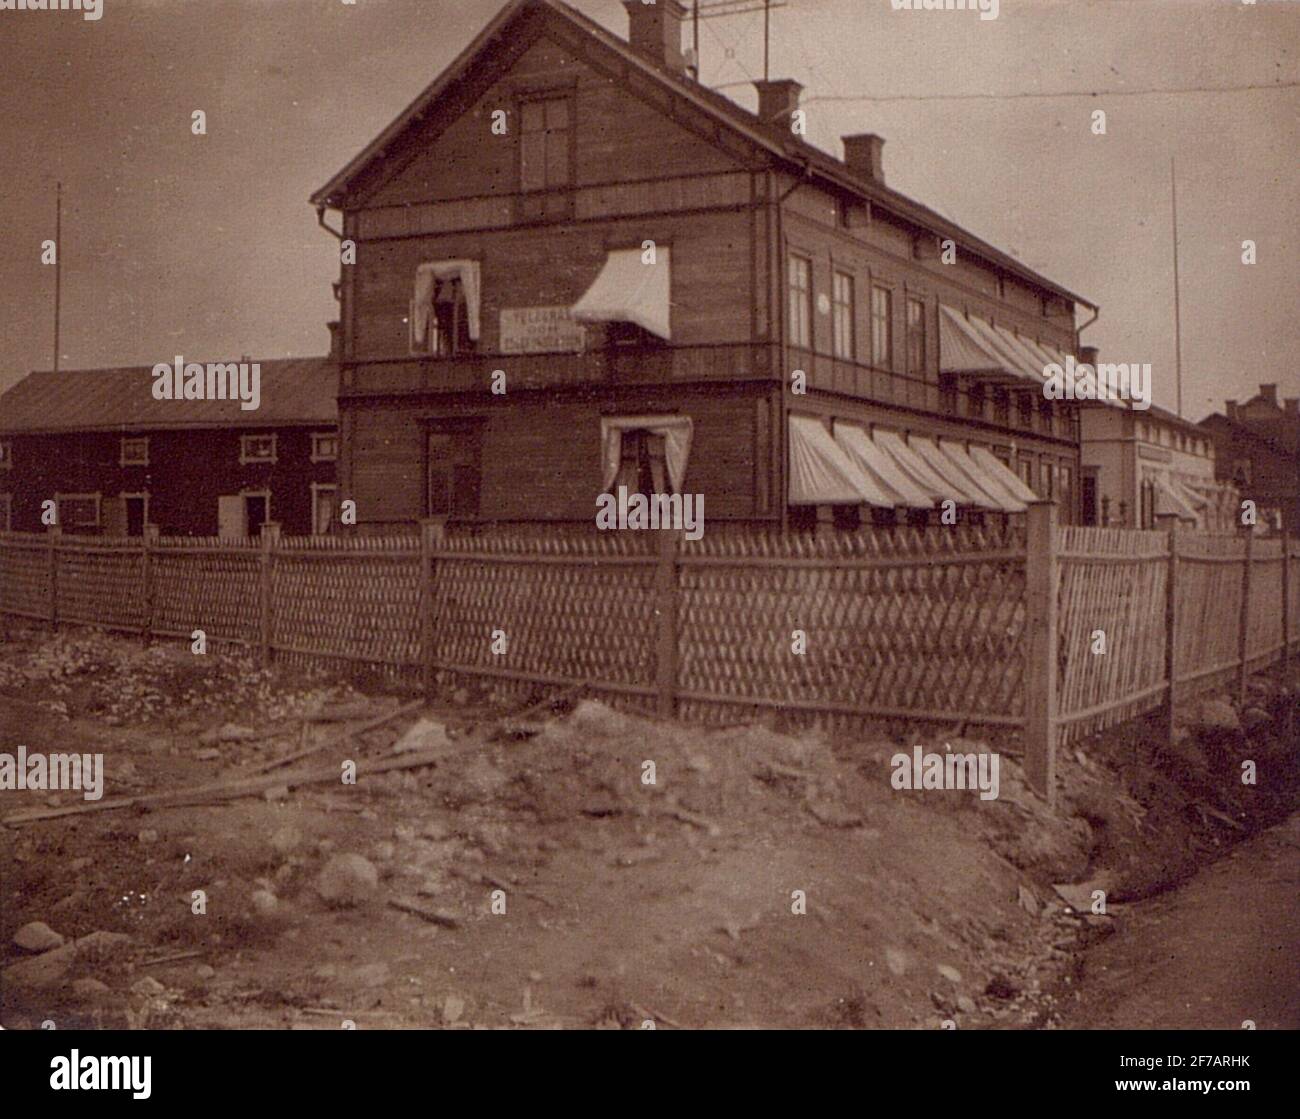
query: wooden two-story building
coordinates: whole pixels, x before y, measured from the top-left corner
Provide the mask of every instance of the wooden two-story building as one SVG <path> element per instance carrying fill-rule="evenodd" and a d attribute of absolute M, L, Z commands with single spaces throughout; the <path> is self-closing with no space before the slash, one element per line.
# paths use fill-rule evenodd
<path fill-rule="evenodd" d="M 1046 399 L 1043 367 L 1075 351 L 1078 297 L 886 185 L 878 135 L 847 136 L 842 162 L 807 143 L 799 133 L 798 82 L 759 82 L 757 115 L 697 84 L 681 48 L 683 8 L 676 0 L 627 0 L 628 42 L 557 0 L 512 0 L 441 76 L 312 199 L 328 229 L 327 210 L 341 212 L 340 355 L 341 497 L 355 499 L 361 530 L 408 525 L 427 515 L 493 522 L 593 520 L 596 496 L 613 486 L 704 494 L 708 519 L 786 524 L 818 520 L 925 520 L 947 498 L 970 511 L 1018 512 L 1035 493 L 1061 502 L 1063 519 L 1073 520 L 1080 458 L 1074 405 Z"/>
<path fill-rule="evenodd" d="M 277 522 L 286 536 L 329 532 L 336 516 L 336 464 L 339 444 L 335 401 L 338 367 L 329 357 L 259 361 L 260 395 L 256 409 L 243 409 L 239 399 L 156 399 L 152 366 L 32 373 L 0 396 L 0 531 L 41 532 L 57 525 L 62 532 L 91 535 L 143 535 L 150 525 L 163 536 L 256 536 L 264 522 Z"/>

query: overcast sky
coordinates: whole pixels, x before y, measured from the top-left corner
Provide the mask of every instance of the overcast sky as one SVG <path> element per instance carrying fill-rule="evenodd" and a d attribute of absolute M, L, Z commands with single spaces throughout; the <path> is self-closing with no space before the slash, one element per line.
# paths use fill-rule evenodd
<path fill-rule="evenodd" d="M 995 21 L 965 11 L 894 12 L 890 0 L 789 0 L 772 15 L 772 75 L 803 82 L 812 142 L 840 156 L 839 135 L 870 130 L 884 135 L 888 183 L 1101 306 L 1102 317 L 1082 335 L 1110 360 L 1152 362 L 1156 403 L 1175 404 L 1170 157 L 1177 160 L 1185 415 L 1194 420 L 1272 380 L 1284 395 L 1300 395 L 1296 260 L 1300 89 L 1119 95 L 1124 91 L 1295 84 L 1300 3 L 1232 0 L 1002 0 Z M 307 198 L 414 99 L 505 0 L 105 0 L 103 18 L 91 23 L 75 12 L 0 12 L 0 389 L 51 362 L 53 269 L 40 265 L 40 242 L 53 235 L 56 179 L 65 183 L 62 365 L 67 368 L 248 355 L 264 358 L 325 352 L 337 263 L 334 239 L 318 229 Z M 702 79 L 749 107 L 762 69 L 762 15 L 744 15 L 702 22 Z M 577 0 L 576 6 L 621 35 L 627 19 L 618 0 Z M 1099 97 L 1040 98 L 1009 95 L 1097 90 Z M 1091 134 L 1090 113 L 1106 110 L 1107 135 Z M 189 131 L 195 108 L 207 113 L 208 136 Z M 1257 242 L 1258 264 L 1240 263 L 1245 239 Z M 988 99 L 934 99 L 953 94 L 993 94 Z"/>

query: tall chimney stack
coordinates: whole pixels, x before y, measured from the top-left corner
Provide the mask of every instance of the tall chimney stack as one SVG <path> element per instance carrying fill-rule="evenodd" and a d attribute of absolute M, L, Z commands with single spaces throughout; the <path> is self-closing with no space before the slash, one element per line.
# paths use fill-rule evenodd
<path fill-rule="evenodd" d="M 764 124 L 777 126 L 788 131 L 791 125 L 791 116 L 799 107 L 799 97 L 803 87 L 800 82 L 790 79 L 776 79 L 753 82 L 759 97 L 758 115 Z"/>
<path fill-rule="evenodd" d="M 1275 407 L 1278 407 L 1277 392 L 1277 383 L 1260 384 L 1260 395 L 1266 402 Z"/>
<path fill-rule="evenodd" d="M 842 141 L 845 151 L 844 162 L 856 174 L 873 182 L 884 185 L 882 150 L 885 140 L 874 132 L 843 136 Z"/>
<path fill-rule="evenodd" d="M 1225 410 L 1229 420 L 1236 422 L 1238 418 L 1238 402 L 1235 400 L 1225 400 Z"/>
<path fill-rule="evenodd" d="M 622 0 L 629 17 L 629 41 L 632 47 L 656 65 L 677 75 L 685 75 L 687 66 L 682 49 L 682 22 L 688 12 L 680 0 L 655 0 L 651 3 L 645 3 L 641 0 Z"/>

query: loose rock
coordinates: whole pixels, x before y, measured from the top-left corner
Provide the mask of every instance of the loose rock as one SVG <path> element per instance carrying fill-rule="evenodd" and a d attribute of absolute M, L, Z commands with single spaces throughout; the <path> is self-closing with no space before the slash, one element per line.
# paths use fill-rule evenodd
<path fill-rule="evenodd" d="M 42 921 L 33 921 L 22 926 L 13 936 L 13 944 L 29 952 L 45 952 L 62 946 L 65 942 L 65 938 Z"/>
<path fill-rule="evenodd" d="M 378 890 L 378 872 L 371 862 L 358 854 L 351 853 L 332 856 L 318 876 L 316 884 L 317 890 L 324 901 L 334 906 L 355 906 L 372 898 Z"/>

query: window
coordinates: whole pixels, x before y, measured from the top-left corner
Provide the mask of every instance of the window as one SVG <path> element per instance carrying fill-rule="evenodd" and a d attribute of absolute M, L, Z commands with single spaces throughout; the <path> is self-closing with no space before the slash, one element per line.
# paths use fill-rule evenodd
<path fill-rule="evenodd" d="M 1029 393 L 1020 393 L 1017 398 L 1019 426 L 1026 429 L 1030 428 L 1033 418 L 1033 396 Z"/>
<path fill-rule="evenodd" d="M 872 365 L 878 368 L 892 368 L 892 291 L 887 288 L 873 285 L 871 304 L 871 323 Z"/>
<path fill-rule="evenodd" d="M 926 329 L 925 304 L 923 300 L 910 297 L 907 301 L 907 368 L 909 373 L 924 375 L 926 368 Z"/>
<path fill-rule="evenodd" d="M 1040 462 L 1040 484 L 1037 490 L 1040 497 L 1049 501 L 1054 499 L 1054 465 L 1048 458 L 1043 458 Z"/>
<path fill-rule="evenodd" d="M 277 461 L 276 434 L 267 435 L 241 435 L 240 464 L 273 463 Z"/>
<path fill-rule="evenodd" d="M 983 419 L 985 414 L 985 387 L 983 383 L 973 382 L 968 387 L 966 396 L 967 406 L 967 415 L 972 418 Z"/>
<path fill-rule="evenodd" d="M 0 469 L 10 469 L 12 466 L 12 441 L 8 440 L 0 440 Z"/>
<path fill-rule="evenodd" d="M 472 517 L 479 515 L 481 476 L 481 428 L 475 421 L 437 424 L 429 431 L 427 441 L 427 512 L 429 516 Z"/>
<path fill-rule="evenodd" d="M 1068 524 L 1073 523 L 1074 488 L 1072 467 L 1063 463 L 1059 468 L 1059 484 L 1060 522 Z"/>
<path fill-rule="evenodd" d="M 939 381 L 940 405 L 941 410 L 954 414 L 957 410 L 958 388 L 958 375 L 954 373 L 939 372 Z"/>
<path fill-rule="evenodd" d="M 789 345 L 809 349 L 812 344 L 811 319 L 812 308 L 811 303 L 811 262 L 806 258 L 790 255 L 788 267 L 789 322 Z"/>
<path fill-rule="evenodd" d="M 479 336 L 481 277 L 479 261 L 458 259 L 426 262 L 418 265 L 408 321 L 410 352 L 445 357 L 472 351 Z"/>
<path fill-rule="evenodd" d="M 994 419 L 997 423 L 1004 426 L 1009 424 L 1010 410 L 1010 395 L 1007 389 L 999 387 L 995 387 L 992 394 Z"/>
<path fill-rule="evenodd" d="M 119 466 L 149 465 L 149 442 L 147 437 L 129 438 L 121 438 Z"/>
<path fill-rule="evenodd" d="M 12 494 L 0 494 L 0 532 L 5 532 L 12 531 Z"/>
<path fill-rule="evenodd" d="M 666 441 L 665 436 L 644 430 L 630 430 L 622 432 L 620 466 L 612 491 L 616 493 L 619 487 L 626 487 L 629 493 L 653 494 L 674 492 L 666 465 Z"/>
<path fill-rule="evenodd" d="M 1051 433 L 1052 429 L 1053 413 L 1052 402 L 1045 398 L 1039 401 L 1038 416 L 1039 414 L 1039 429 L 1045 433 Z"/>
<path fill-rule="evenodd" d="M 1034 461 L 1033 457 L 1022 453 L 1019 457 L 1018 468 L 1019 475 L 1023 483 L 1038 494 L 1038 487 L 1035 483 Z"/>
<path fill-rule="evenodd" d="M 526 101 L 521 105 L 520 148 L 520 190 L 536 191 L 569 185 L 570 179 L 571 105 L 568 97 Z"/>
<path fill-rule="evenodd" d="M 854 294 L 854 277 L 848 273 L 836 271 L 833 276 L 833 351 L 835 357 L 852 361 L 856 356 L 854 332 L 855 301 Z"/>
<path fill-rule="evenodd" d="M 311 462 L 336 461 L 338 456 L 338 437 L 336 433 L 312 433 L 312 441 Z"/>
<path fill-rule="evenodd" d="M 430 319 L 426 345 L 423 351 L 435 356 L 446 357 L 472 350 L 472 345 L 469 333 L 469 318 L 467 300 L 462 281 L 458 276 L 436 280 L 433 298 L 433 312 Z"/>
<path fill-rule="evenodd" d="M 55 494 L 57 523 L 64 531 L 98 527 L 100 523 L 100 494 Z"/>
<path fill-rule="evenodd" d="M 312 535 L 327 534 L 336 520 L 337 500 L 337 486 L 333 484 L 312 483 L 310 487 L 312 508 Z"/>

